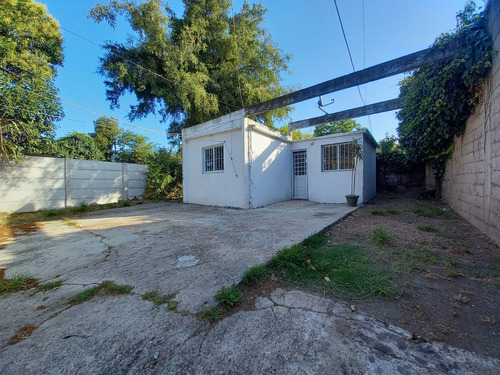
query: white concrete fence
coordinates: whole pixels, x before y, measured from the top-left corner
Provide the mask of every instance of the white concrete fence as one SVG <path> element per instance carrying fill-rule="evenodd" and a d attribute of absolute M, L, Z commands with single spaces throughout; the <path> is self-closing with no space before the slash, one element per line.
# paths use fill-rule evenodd
<path fill-rule="evenodd" d="M 44 209 L 52 209 L 79 206 L 83 201 L 87 204 L 96 203 L 100 204 L 116 202 L 120 199 L 124 200 L 143 197 L 145 190 L 147 165 L 67 159 L 69 158 L 37 157 L 32 156 L 25 158 L 23 162 L 18 164 L 12 163 L 5 167 L 0 165 L 0 212 L 29 212 Z"/>

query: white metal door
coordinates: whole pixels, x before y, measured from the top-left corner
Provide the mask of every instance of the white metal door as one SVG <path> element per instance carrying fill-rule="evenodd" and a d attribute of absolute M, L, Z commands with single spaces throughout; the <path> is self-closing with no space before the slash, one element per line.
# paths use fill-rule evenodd
<path fill-rule="evenodd" d="M 307 199 L 307 154 L 306 150 L 301 150 L 292 152 L 293 160 L 293 169 L 292 192 L 292 199 Z"/>

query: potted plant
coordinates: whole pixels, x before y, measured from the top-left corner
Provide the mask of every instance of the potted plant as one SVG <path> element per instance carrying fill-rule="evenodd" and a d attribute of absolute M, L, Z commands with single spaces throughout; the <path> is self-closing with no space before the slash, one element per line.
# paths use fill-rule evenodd
<path fill-rule="evenodd" d="M 363 160 L 363 154 L 362 145 L 360 139 L 353 139 L 350 150 L 353 161 L 353 165 L 351 177 L 351 194 L 346 195 L 347 205 L 351 207 L 356 207 L 359 196 L 355 194 L 356 170 L 358 161 Z"/>

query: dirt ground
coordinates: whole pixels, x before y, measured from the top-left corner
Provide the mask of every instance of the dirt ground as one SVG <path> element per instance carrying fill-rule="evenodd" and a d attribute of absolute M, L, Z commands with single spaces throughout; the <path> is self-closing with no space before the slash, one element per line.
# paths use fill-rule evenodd
<path fill-rule="evenodd" d="M 418 195 L 408 193 L 403 195 L 395 194 L 379 196 L 325 231 L 332 244 L 352 244 L 364 249 L 379 264 L 394 273 L 390 281 L 402 291 L 397 298 L 390 300 L 369 300 L 344 295 L 327 297 L 355 306 L 356 311 L 370 315 L 383 322 L 403 328 L 412 333 L 415 341 L 436 341 L 499 359 L 500 347 L 500 249 L 485 236 L 458 215 L 448 206 L 440 201 L 425 199 L 418 199 Z M 296 285 L 286 285 L 280 280 L 270 278 L 256 286 L 244 288 L 243 293 L 245 301 L 240 309 L 251 309 L 253 299 L 259 296 L 267 296 L 274 288 L 297 289 Z M 386 245 L 375 245 L 371 232 L 376 229 L 382 229 L 391 236 Z"/>

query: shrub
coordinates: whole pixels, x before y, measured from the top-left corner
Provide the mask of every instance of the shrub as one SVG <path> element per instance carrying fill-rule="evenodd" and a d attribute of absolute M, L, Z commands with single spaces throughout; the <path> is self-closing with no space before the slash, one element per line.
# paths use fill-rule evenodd
<path fill-rule="evenodd" d="M 148 167 L 146 189 L 146 199 L 170 199 L 182 196 L 182 164 L 180 155 L 164 148 L 159 148 L 149 160 Z"/>

